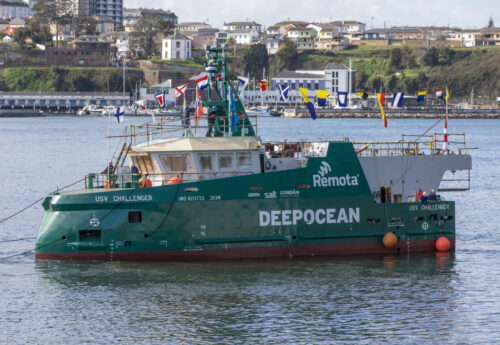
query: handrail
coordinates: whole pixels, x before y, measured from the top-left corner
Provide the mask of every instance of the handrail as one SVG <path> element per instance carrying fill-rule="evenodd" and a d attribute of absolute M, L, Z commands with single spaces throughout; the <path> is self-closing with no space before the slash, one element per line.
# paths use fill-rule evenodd
<path fill-rule="evenodd" d="M 253 171 L 222 171 L 220 172 L 183 172 L 161 173 L 145 173 L 131 174 L 133 173 L 119 174 L 91 173 L 85 175 L 85 189 L 102 188 L 108 189 L 119 188 L 135 188 L 140 187 L 142 177 L 149 179 L 153 186 L 167 185 L 172 178 L 178 178 L 181 180 L 174 183 L 184 183 L 193 182 L 201 180 L 208 180 L 225 177 L 240 176 L 253 174 Z"/>

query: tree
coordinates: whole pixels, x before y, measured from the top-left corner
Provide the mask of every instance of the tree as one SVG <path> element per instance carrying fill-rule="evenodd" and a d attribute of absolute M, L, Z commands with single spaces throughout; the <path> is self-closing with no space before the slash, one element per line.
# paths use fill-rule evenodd
<path fill-rule="evenodd" d="M 278 71 L 285 70 L 295 70 L 298 64 L 298 54 L 295 43 L 291 41 L 286 41 L 285 43 L 279 50 L 276 54 L 276 58 L 278 59 Z"/>
<path fill-rule="evenodd" d="M 392 70 L 397 70 L 401 69 L 402 52 L 400 48 L 392 48 L 390 52 L 390 68 L 394 69 Z"/>
<path fill-rule="evenodd" d="M 74 32 L 76 37 L 87 35 L 98 35 L 99 33 L 97 26 L 98 23 L 95 17 L 91 16 L 75 16 L 72 23 Z"/>
<path fill-rule="evenodd" d="M 494 23 L 492 16 L 490 15 L 489 21 L 488 22 L 487 27 L 490 28 L 495 26 Z"/>
<path fill-rule="evenodd" d="M 159 16 L 142 16 L 133 26 L 133 30 L 130 34 L 130 43 L 134 50 L 138 51 L 143 51 L 145 55 L 149 57 L 159 52 L 159 48 L 156 42 L 157 38 L 161 33 L 170 32 L 171 22 L 164 20 Z"/>
<path fill-rule="evenodd" d="M 263 69 L 268 69 L 268 56 L 266 46 L 262 44 L 256 44 L 250 46 L 244 50 L 242 59 L 243 63 L 244 72 L 252 77 L 260 78 L 263 72 Z"/>
<path fill-rule="evenodd" d="M 423 62 L 424 64 L 432 67 L 438 65 L 439 61 L 439 52 L 437 48 L 435 47 L 431 47 L 429 50 L 428 48 L 423 58 Z"/>
<path fill-rule="evenodd" d="M 22 48 L 24 48 L 26 44 L 26 39 L 29 38 L 29 29 L 27 28 L 22 27 L 15 30 L 13 40 Z"/>
<path fill-rule="evenodd" d="M 58 46 L 59 27 L 62 25 L 63 26 L 71 23 L 73 18 L 75 14 L 75 9 L 74 5 L 73 0 L 40 0 L 34 5 L 33 10 L 35 14 L 35 19 L 41 23 L 54 24 L 56 25 L 56 46 Z"/>

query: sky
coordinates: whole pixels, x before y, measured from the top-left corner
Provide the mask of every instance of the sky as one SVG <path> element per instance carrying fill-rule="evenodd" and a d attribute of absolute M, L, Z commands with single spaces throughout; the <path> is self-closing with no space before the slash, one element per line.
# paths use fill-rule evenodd
<path fill-rule="evenodd" d="M 328 22 L 332 20 L 357 20 L 367 24 L 367 29 L 373 27 L 377 28 L 386 27 L 407 25 L 412 26 L 449 26 L 465 28 L 478 28 L 486 26 L 491 14 L 496 25 L 500 27 L 500 6 L 497 0 L 477 0 L 473 1 L 455 0 L 373 0 L 369 1 L 363 0 L 150 0 L 146 3 L 140 0 L 124 0 L 124 7 L 137 7 L 154 8 L 173 11 L 179 17 L 179 22 L 192 21 L 204 21 L 215 27 L 222 28 L 223 22 L 252 20 L 267 27 L 277 22 L 285 20 L 299 20 L 315 22 Z"/>

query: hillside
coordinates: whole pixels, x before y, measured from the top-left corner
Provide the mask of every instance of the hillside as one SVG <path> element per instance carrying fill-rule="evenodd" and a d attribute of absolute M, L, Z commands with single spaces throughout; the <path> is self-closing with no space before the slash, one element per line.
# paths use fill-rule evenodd
<path fill-rule="evenodd" d="M 492 103 L 500 93 L 500 47 L 480 48 L 426 48 L 405 46 L 386 47 L 361 46 L 338 52 L 309 51 L 311 52 L 281 51 L 276 55 L 266 56 L 245 55 L 258 44 L 250 47 L 230 47 L 228 53 L 229 73 L 233 76 L 249 74 L 261 79 L 264 66 L 270 78 L 283 69 L 293 70 L 302 69 L 322 69 L 330 62 L 339 62 L 348 66 L 351 57 L 355 76 L 355 91 L 366 91 L 372 93 L 376 91 L 415 93 L 422 90 L 430 91 L 448 86 L 455 101 L 468 100 L 473 89 L 475 103 Z M 109 80 L 109 91 L 122 91 L 122 72 L 120 68 L 98 68 L 20 67 L 0 69 L 0 91 L 97 91 L 106 92 Z M 127 68 L 126 88 L 129 91 L 135 89 L 135 85 L 140 82 L 145 85 L 171 78 L 188 78 L 202 67 L 202 52 L 194 51 L 195 61 L 182 61 L 177 63 L 156 61 L 135 64 L 135 68 Z"/>

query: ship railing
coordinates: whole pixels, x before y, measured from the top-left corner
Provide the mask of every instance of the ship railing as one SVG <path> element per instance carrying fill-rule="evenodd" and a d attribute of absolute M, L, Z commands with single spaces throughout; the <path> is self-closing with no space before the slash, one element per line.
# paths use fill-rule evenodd
<path fill-rule="evenodd" d="M 181 117 L 177 116 L 173 118 L 167 117 L 161 117 L 159 116 L 155 122 L 151 121 L 138 125 L 130 124 L 130 132 L 125 136 L 130 139 L 130 143 L 133 145 L 144 143 L 148 145 L 155 140 L 163 138 L 167 138 L 184 134 L 184 136 L 205 136 L 205 134 L 208 129 L 208 125 L 199 125 L 195 127 L 195 119 L 191 117 L 189 126 L 183 125 Z M 250 115 L 246 114 L 247 118 L 252 119 L 252 125 L 254 128 L 257 136 L 258 131 L 258 115 Z"/>
<path fill-rule="evenodd" d="M 467 147 L 464 133 L 457 134 L 453 133 L 448 134 L 447 143 L 445 152 L 443 152 L 444 133 L 433 133 L 435 134 L 422 135 L 403 134 L 401 141 L 360 141 L 353 142 L 354 148 L 358 156 L 366 157 L 371 156 L 394 156 L 417 155 L 437 155 L 445 153 L 448 154 L 467 154 L 469 150 L 476 149 L 476 148 Z"/>
<path fill-rule="evenodd" d="M 85 175 L 85 188 L 88 189 L 102 188 L 106 189 L 123 188 L 137 188 L 145 185 L 146 179 L 150 181 L 153 186 L 169 185 L 174 184 L 185 183 L 229 177 L 242 176 L 253 174 L 253 171 L 226 171 L 222 172 L 204 172 L 200 173 L 188 172 L 156 173 L 136 173 L 118 174 L 92 173 Z"/>

